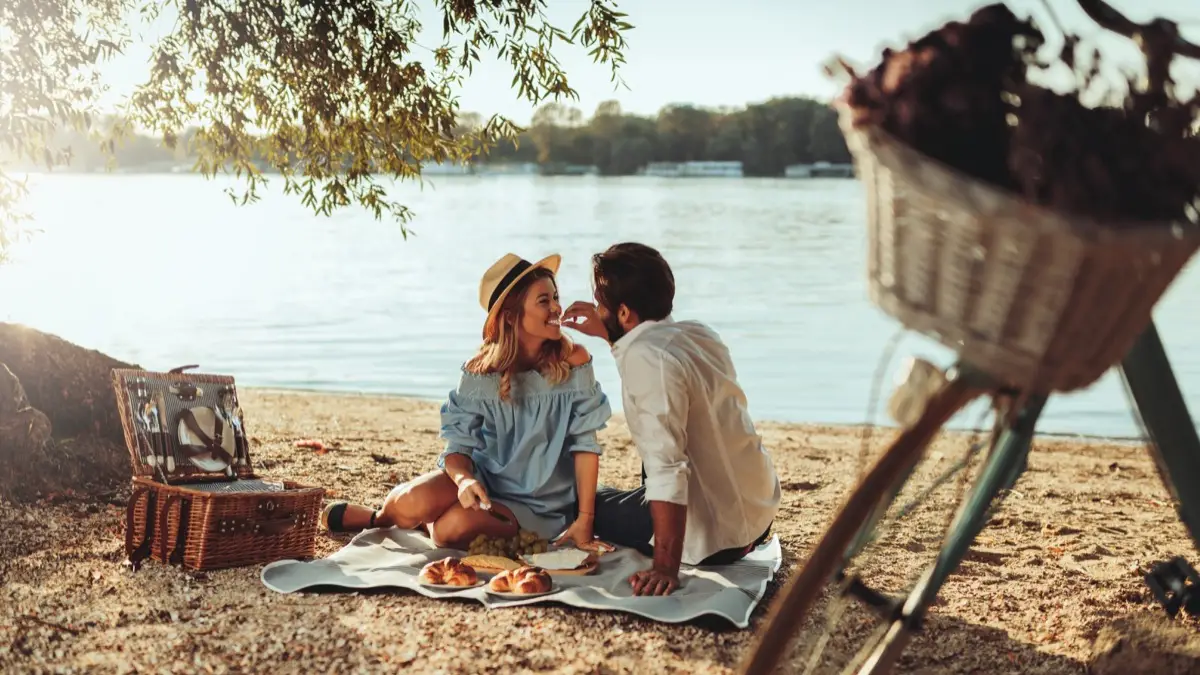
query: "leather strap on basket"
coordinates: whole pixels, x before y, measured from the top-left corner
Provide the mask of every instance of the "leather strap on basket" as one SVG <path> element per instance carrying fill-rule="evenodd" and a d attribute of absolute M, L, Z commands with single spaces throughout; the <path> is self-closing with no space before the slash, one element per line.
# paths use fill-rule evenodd
<path fill-rule="evenodd" d="M 201 448 L 194 446 L 183 446 L 183 450 L 190 456 L 195 456 L 207 452 L 229 465 L 233 464 L 233 458 L 222 446 L 224 424 L 219 414 L 214 416 L 214 437 L 209 437 L 200 426 L 191 409 L 185 409 L 180 413 L 180 417 L 191 433 L 203 442 L 205 447 Z"/>
<path fill-rule="evenodd" d="M 127 557 L 131 556 L 135 547 L 133 543 L 134 531 L 134 517 L 138 500 L 146 495 L 150 491 L 145 487 L 138 487 L 132 492 L 127 506 L 125 536 L 125 550 Z"/>
<path fill-rule="evenodd" d="M 134 570 L 138 569 L 143 561 L 150 556 L 152 548 L 152 542 L 155 529 L 156 503 L 157 491 L 144 486 L 136 488 L 131 496 L 127 510 L 126 531 L 126 550 L 127 556 Z M 144 494 L 146 498 L 146 523 L 142 541 L 135 547 L 133 543 L 134 539 L 134 517 L 137 510 L 137 502 Z"/>
<path fill-rule="evenodd" d="M 178 565 L 183 563 L 190 523 L 190 513 L 193 501 L 189 498 L 180 497 L 181 502 L 179 520 L 180 524 L 178 529 L 174 548 L 171 554 L 170 560 L 170 564 Z"/>
<path fill-rule="evenodd" d="M 191 502 L 189 498 L 179 494 L 171 494 L 164 501 L 160 519 L 163 529 L 163 535 L 161 539 L 159 555 L 161 560 L 170 564 L 175 565 L 182 564 L 186 543 Z M 171 508 L 175 503 L 179 503 L 179 524 L 177 528 L 174 545 L 168 555 L 169 535 L 169 520 Z"/>

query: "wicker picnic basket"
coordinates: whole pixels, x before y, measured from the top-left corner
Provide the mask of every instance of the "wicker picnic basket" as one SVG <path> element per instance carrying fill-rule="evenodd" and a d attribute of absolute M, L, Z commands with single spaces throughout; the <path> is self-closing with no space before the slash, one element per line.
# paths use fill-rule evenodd
<path fill-rule="evenodd" d="M 1003 384 L 1031 392 L 1065 392 L 1088 387 L 1121 360 L 1150 321 L 1153 307 L 1200 246 L 1200 227 L 1165 223 L 1117 227 L 1048 210 L 947 167 L 874 127 L 855 128 L 846 107 L 840 105 L 840 123 L 866 191 L 868 210 L 868 272 L 870 301 L 906 327 L 934 339 L 955 351 L 960 359 Z"/>
<path fill-rule="evenodd" d="M 187 366 L 164 373 L 116 368 L 111 375 L 133 468 L 133 489 L 126 515 L 126 554 L 135 567 L 148 558 L 194 570 L 209 570 L 272 562 L 276 560 L 313 558 L 323 489 L 287 481 L 273 482 L 260 479 L 254 472 L 233 377 L 182 372 Z"/>

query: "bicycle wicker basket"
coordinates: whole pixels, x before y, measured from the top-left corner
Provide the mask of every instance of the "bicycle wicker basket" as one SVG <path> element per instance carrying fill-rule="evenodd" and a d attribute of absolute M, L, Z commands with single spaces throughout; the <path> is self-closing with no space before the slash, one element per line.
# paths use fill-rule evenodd
<path fill-rule="evenodd" d="M 126 554 L 135 567 L 148 558 L 194 570 L 208 570 L 266 563 L 283 559 L 305 559 L 314 557 L 319 514 L 325 490 L 288 481 L 267 481 L 255 474 L 233 377 L 175 371 L 162 373 L 131 369 L 113 369 L 112 380 L 133 468 L 133 490 L 126 513 Z M 205 430 L 196 419 L 200 412 L 209 426 Z"/>
<path fill-rule="evenodd" d="M 1117 226 L 1052 211 L 957 171 L 926 156 L 876 127 L 854 127 L 845 104 L 839 106 L 840 124 L 867 194 L 869 298 L 875 305 L 909 329 L 935 339 L 955 351 L 961 360 L 1005 385 L 1033 392 L 1065 392 L 1088 387 L 1123 358 L 1150 321 L 1153 307 L 1200 246 L 1200 227 L 1190 224 L 1152 223 Z"/>

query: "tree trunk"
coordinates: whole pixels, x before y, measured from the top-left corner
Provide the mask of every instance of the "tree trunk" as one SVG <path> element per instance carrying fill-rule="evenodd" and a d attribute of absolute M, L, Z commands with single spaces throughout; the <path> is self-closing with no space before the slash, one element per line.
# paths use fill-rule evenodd
<path fill-rule="evenodd" d="M 71 490 L 82 493 L 110 490 L 115 484 L 130 479 L 130 463 L 111 382 L 111 369 L 137 367 L 24 326 L 0 322 L 0 498 L 29 499 L 49 492 Z"/>

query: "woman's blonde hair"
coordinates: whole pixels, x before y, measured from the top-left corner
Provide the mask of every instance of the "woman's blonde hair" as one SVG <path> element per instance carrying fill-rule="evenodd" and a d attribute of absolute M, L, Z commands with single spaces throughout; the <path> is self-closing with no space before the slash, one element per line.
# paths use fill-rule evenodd
<path fill-rule="evenodd" d="M 467 372 L 478 375 L 500 374 L 500 399 L 507 400 L 511 399 L 512 377 L 517 371 L 521 331 L 520 327 L 525 299 L 534 282 L 539 279 L 549 279 L 557 286 L 555 276 L 549 269 L 536 268 L 520 280 L 508 294 L 501 307 L 494 317 L 495 325 L 475 355 L 465 365 Z M 551 384 L 561 383 L 569 377 L 571 369 L 568 359 L 574 350 L 573 342 L 564 334 L 559 340 L 546 340 L 541 347 L 534 368 Z"/>

